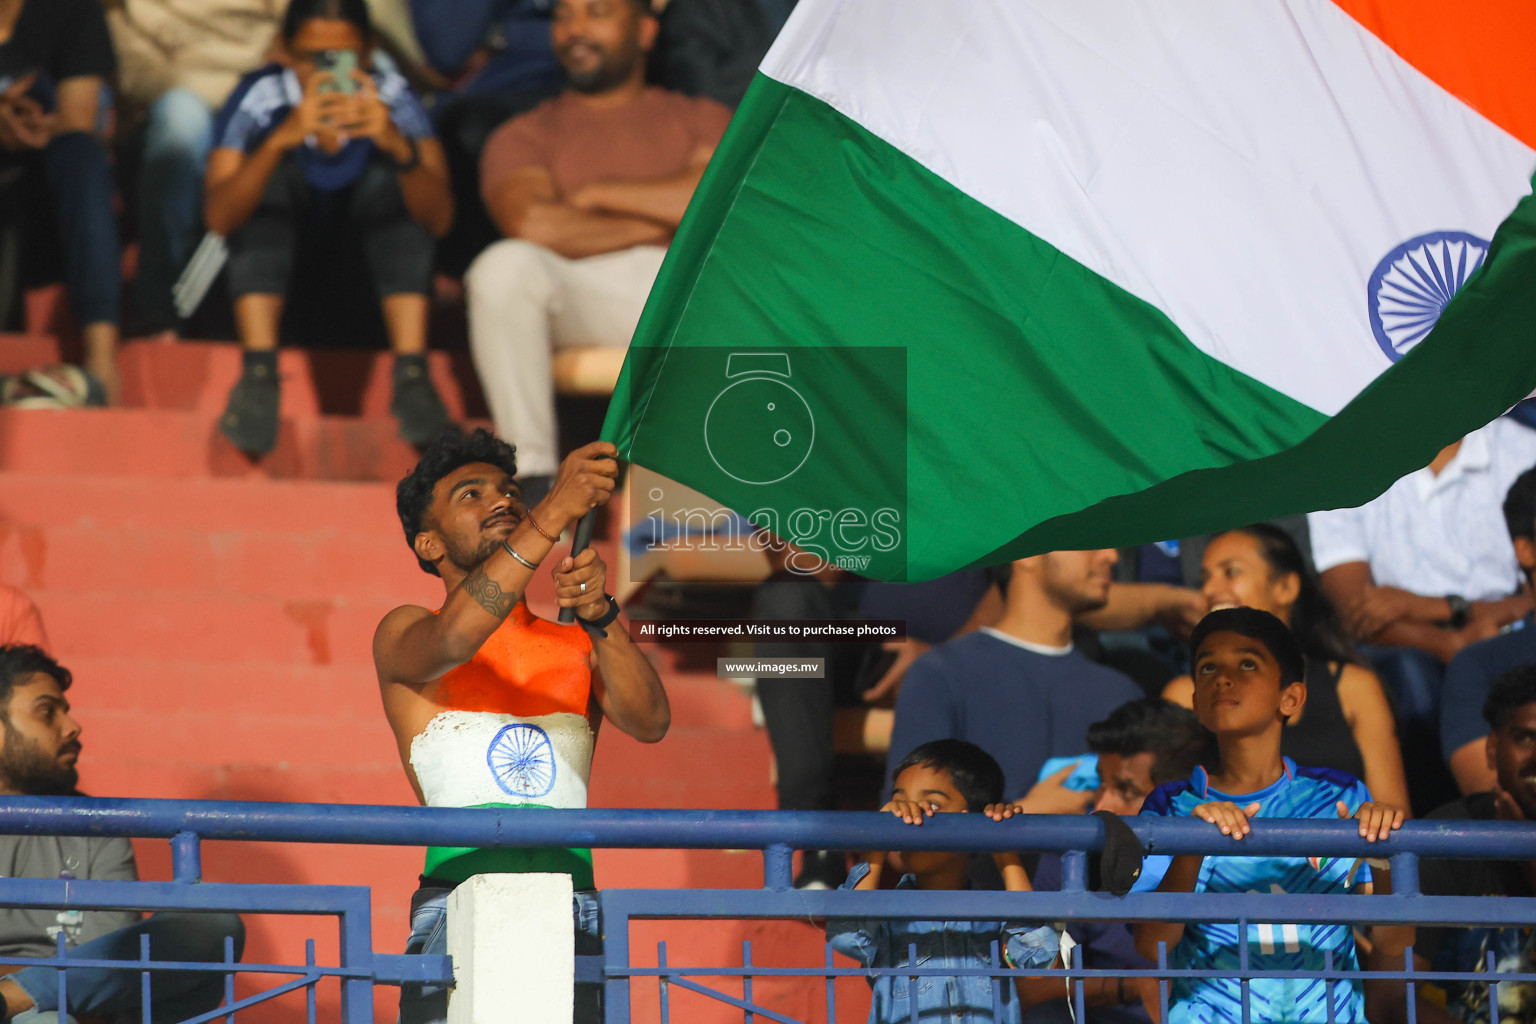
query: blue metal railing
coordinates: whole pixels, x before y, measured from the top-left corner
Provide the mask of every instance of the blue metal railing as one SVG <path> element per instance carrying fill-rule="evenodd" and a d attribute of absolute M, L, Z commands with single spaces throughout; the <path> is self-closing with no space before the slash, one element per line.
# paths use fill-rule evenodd
<path fill-rule="evenodd" d="M 448 958 L 374 952 L 367 887 L 201 883 L 200 842 L 205 839 L 425 846 L 759 849 L 764 857 L 764 888 L 748 890 L 605 890 L 602 895 L 605 940 L 603 956 L 578 958 L 578 979 L 603 984 L 607 1021 L 629 1021 L 631 979 L 658 977 L 664 1014 L 673 986 L 741 1008 L 746 1017 L 798 1023 L 752 1001 L 753 978 L 801 978 L 826 985 L 829 1019 L 836 1018 L 834 978 L 878 974 L 863 968 L 835 968 L 828 950 L 824 964 L 799 968 L 753 967 L 748 946 L 741 966 L 711 967 L 668 964 L 663 943 L 654 969 L 630 964 L 630 922 L 648 919 L 892 918 L 1233 922 L 1395 923 L 1526 926 L 1536 921 L 1536 898 L 1424 897 L 1418 889 L 1418 858 L 1536 860 L 1536 825 L 1489 822 L 1413 821 L 1383 844 L 1362 840 L 1353 821 L 1259 820 L 1240 844 L 1195 820 L 1127 819 L 1150 853 L 1391 858 L 1395 893 L 1364 898 L 1343 895 L 1138 893 L 1119 898 L 1085 890 L 1086 856 L 1104 845 L 1103 825 L 1096 817 L 1021 816 L 999 824 L 977 815 L 939 815 L 917 828 L 877 813 L 720 811 L 448 809 L 382 806 L 12 797 L 0 799 L 0 834 L 115 836 L 171 839 L 174 881 L 160 883 L 0 878 L 0 905 L 78 909 L 198 910 L 320 915 L 338 918 L 341 942 L 337 965 L 224 964 L 225 971 L 292 976 L 292 980 L 233 1004 L 236 1010 L 282 992 L 306 988 L 313 1021 L 314 986 L 325 977 L 341 979 L 343 1020 L 355 1024 L 372 1020 L 374 985 L 451 981 Z M 791 858 L 796 848 L 1061 852 L 1064 886 L 1060 892 L 807 892 L 791 888 Z M 1001 980 L 1052 973 L 1077 983 L 1075 999 L 1082 1008 L 1082 978 L 1160 976 L 1166 1004 L 1169 978 L 1190 973 L 1167 969 L 1166 956 L 1156 970 L 1106 972 L 1080 967 L 1019 971 L 995 966 L 981 973 Z M 1486 974 L 1445 975 L 1412 970 L 1411 954 L 1403 970 L 1370 975 L 1400 981 L 1488 979 Z M 1245 959 L 1243 977 L 1365 977 L 1327 964 L 1323 973 L 1249 971 Z M 134 969 L 160 971 L 209 970 L 211 964 L 148 960 L 148 951 Z M 742 997 L 698 983 L 700 976 L 739 981 Z M 44 960 L 0 959 L 46 966 L 87 966 L 66 956 Z M 936 972 L 895 967 L 883 973 L 913 978 Z M 1536 975 L 1499 974 L 1500 981 L 1536 981 Z"/>

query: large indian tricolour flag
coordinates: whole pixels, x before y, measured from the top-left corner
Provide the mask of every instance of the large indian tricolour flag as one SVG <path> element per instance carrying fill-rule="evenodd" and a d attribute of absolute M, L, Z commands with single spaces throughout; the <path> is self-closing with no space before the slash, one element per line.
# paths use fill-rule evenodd
<path fill-rule="evenodd" d="M 1360 504 L 1529 393 L 1536 382 L 1536 3 L 1515 0 L 801 0 L 727 133 L 668 256 L 643 317 L 604 431 L 627 459 L 699 490 L 757 522 L 878 577 L 915 579 L 1031 553 L 1175 538 L 1293 512 Z"/>

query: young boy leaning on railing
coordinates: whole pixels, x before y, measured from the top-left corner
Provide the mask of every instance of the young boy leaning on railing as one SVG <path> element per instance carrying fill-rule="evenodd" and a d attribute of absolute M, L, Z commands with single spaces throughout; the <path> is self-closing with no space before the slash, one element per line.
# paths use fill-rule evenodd
<path fill-rule="evenodd" d="M 1049 926 L 997 921 L 952 921 L 848 918 L 827 921 L 827 935 L 836 950 L 871 968 L 969 969 L 979 971 L 992 965 L 991 950 L 994 940 L 1001 948 L 1004 968 L 1047 967 L 1056 959 L 1060 935 Z M 1005 773 L 983 749 L 963 740 L 941 739 L 915 748 L 895 769 L 893 799 L 882 808 L 914 826 L 937 812 L 980 812 L 1002 800 Z M 911 1020 L 913 1000 L 923 1021 L 942 1013 L 944 1020 L 959 1020 L 969 1024 L 1018 1024 L 1021 1012 L 1011 979 L 1003 981 L 1000 1013 L 994 1013 L 992 978 L 980 973 L 951 976 L 925 974 L 914 979 L 899 974 L 874 977 L 870 1024 L 897 1024 Z M 915 851 L 897 854 L 905 872 L 896 889 L 955 890 L 967 888 L 968 853 Z M 878 890 L 887 855 L 884 851 L 869 852 L 853 869 L 841 889 Z M 1031 891 L 1029 879 L 1016 852 L 993 855 L 1008 891 Z M 915 945 L 917 957 L 914 965 L 909 954 Z"/>
<path fill-rule="evenodd" d="M 1242 607 L 1213 611 L 1198 624 L 1191 638 L 1195 710 L 1201 723 L 1216 736 L 1219 755 L 1215 766 L 1196 768 L 1190 780 L 1161 785 L 1146 799 L 1141 814 L 1199 817 L 1238 841 L 1249 833 L 1251 818 L 1357 818 L 1361 837 L 1383 841 L 1403 822 L 1403 811 L 1374 802 L 1362 781 L 1335 769 L 1300 767 L 1280 753 L 1282 729 L 1305 705 L 1304 658 L 1297 640 L 1280 620 L 1265 612 Z M 1243 1019 L 1240 950 L 1247 944 L 1249 971 L 1292 971 L 1312 977 L 1252 979 L 1247 993 L 1252 1021 L 1364 1023 L 1361 983 L 1348 980 L 1317 981 L 1330 951 L 1334 970 L 1359 970 L 1352 930 L 1345 924 L 1252 924 L 1241 937 L 1236 924 L 1159 922 L 1136 925 L 1137 950 L 1155 962 L 1160 942 L 1168 946 L 1170 967 L 1213 972 L 1209 977 L 1179 977 L 1172 982 L 1169 1024 Z M 1370 868 L 1349 858 L 1148 856 L 1136 888 L 1172 892 L 1342 893 L 1371 883 Z M 1388 892 L 1390 878 L 1380 860 L 1375 891 Z"/>

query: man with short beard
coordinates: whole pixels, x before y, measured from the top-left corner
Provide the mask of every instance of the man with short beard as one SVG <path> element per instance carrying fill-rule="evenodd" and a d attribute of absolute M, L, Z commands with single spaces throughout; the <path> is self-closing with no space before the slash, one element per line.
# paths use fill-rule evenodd
<path fill-rule="evenodd" d="M 1088 727 L 1122 704 L 1144 696 L 1138 686 L 1123 674 L 1092 662 L 1072 647 L 1073 616 L 1103 607 L 1108 600 L 1112 568 L 1118 557 L 1114 549 L 1049 553 L 1013 561 L 1007 581 L 1003 616 L 994 627 L 985 627 L 932 649 L 909 666 L 897 701 L 890 751 L 905 752 L 937 738 L 958 738 L 974 743 L 992 755 L 1005 770 L 1005 800 L 1017 801 L 1031 788 L 1047 758 L 1080 754 Z M 1087 794 L 1076 794 L 1075 805 L 1028 807 L 1034 811 L 1081 812 L 1088 804 Z"/>
<path fill-rule="evenodd" d="M 561 557 L 551 555 L 558 537 L 585 512 L 609 500 L 617 472 L 614 445 L 596 441 L 568 455 L 547 495 L 531 509 L 521 499 L 513 447 L 486 431 L 449 431 L 437 438 L 397 488 L 397 511 L 408 543 L 421 569 L 441 579 L 445 595 L 438 609 L 408 604 L 386 614 L 376 631 L 372 650 L 383 703 L 408 779 L 422 803 L 434 807 L 584 808 L 597 733 L 604 720 L 640 742 L 659 742 L 671 724 L 667 697 L 655 670 L 618 620 L 618 604 L 606 592 L 606 568 L 594 548 Z M 560 873 L 571 875 L 577 953 L 601 952 L 599 913 L 590 849 L 483 849 L 429 846 L 412 908 L 408 954 L 446 951 L 446 908 L 452 889 L 477 874 Z M 402 984 L 400 1024 L 426 1024 L 446 1019 L 449 994 L 442 985 Z M 534 616 L 521 598 L 540 567 L 552 572 L 558 603 L 575 610 L 576 624 L 562 625 Z M 577 987 L 574 1020 L 585 1023 L 601 1019 L 596 986 Z"/>
<path fill-rule="evenodd" d="M 1492 684 L 1482 710 L 1489 729 L 1484 752 L 1495 782 L 1490 790 L 1466 795 L 1433 811 L 1427 819 L 1536 822 L 1536 665 L 1525 665 L 1505 673 Z M 1414 942 L 1413 929 L 1393 944 L 1378 943 L 1369 964 L 1372 971 L 1402 970 L 1405 944 L 1413 943 L 1417 969 L 1453 972 L 1486 972 L 1491 952 L 1499 973 L 1536 973 L 1536 931 L 1529 927 L 1423 928 Z M 1536 860 L 1510 861 L 1424 859 L 1420 866 L 1420 891 L 1426 896 L 1536 896 Z M 1489 984 L 1449 981 L 1438 984 L 1423 983 L 1417 989 L 1416 1020 L 1425 1024 L 1453 1021 L 1465 1024 L 1486 1024 L 1492 1019 Z M 1505 1024 L 1536 1023 L 1536 984 L 1507 981 L 1498 984 L 1498 1019 Z M 1407 1020 L 1404 987 L 1402 982 L 1367 982 L 1366 995 L 1370 1020 L 1387 1024 Z"/>
<path fill-rule="evenodd" d="M 35 645 L 0 645 L 0 796 L 77 796 L 81 728 L 65 696 L 73 675 Z M 54 957 L 60 932 L 71 955 L 82 959 L 137 961 L 143 935 L 149 934 L 152 954 L 158 961 L 222 961 L 226 937 L 233 937 L 237 959 L 243 949 L 244 929 L 239 916 L 226 913 L 159 913 L 141 921 L 139 912 L 0 908 L 0 957 Z M 0 877 L 137 881 L 134 853 L 129 840 L 119 837 L 0 835 Z M 131 964 L 125 969 L 70 969 L 67 1014 L 106 1017 L 137 1014 L 141 1008 L 140 974 Z M 212 1011 L 223 1001 L 224 975 L 157 971 L 150 980 L 155 1020 L 181 1020 Z M 30 1024 L 45 1017 L 63 1020 L 58 1001 L 58 971 L 44 967 L 8 968 L 0 986 L 0 1019 Z"/>
<path fill-rule="evenodd" d="M 553 347 L 627 345 L 669 243 L 731 114 L 712 100 L 691 98 L 645 84 L 645 59 L 658 30 L 646 0 L 558 0 L 553 10 L 552 43 L 568 83 L 562 95 L 503 125 L 487 141 L 481 159 L 481 193 L 493 221 L 507 239 L 486 248 L 465 274 L 471 345 L 477 371 L 499 433 L 518 446 L 526 494 L 531 502 L 541 495 L 558 462 L 551 373 Z"/>

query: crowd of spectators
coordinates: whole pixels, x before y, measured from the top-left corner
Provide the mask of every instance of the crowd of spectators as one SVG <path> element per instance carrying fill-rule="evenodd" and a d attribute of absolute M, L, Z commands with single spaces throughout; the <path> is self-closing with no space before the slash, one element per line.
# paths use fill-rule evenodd
<path fill-rule="evenodd" d="M 219 236 L 243 367 L 218 428 L 238 449 L 259 457 L 275 446 L 284 317 L 342 302 L 361 284 L 394 355 L 392 409 L 405 439 L 422 447 L 444 436 L 450 418 L 425 371 L 433 274 L 464 275 L 470 349 L 499 433 L 518 445 L 517 484 L 526 509 L 548 494 L 560 463 L 550 365 L 559 347 L 626 345 L 672 236 L 758 60 L 793 5 L 786 0 L 574 0 L 413 0 L 390 21 L 384 0 L 212 0 L 199 9 L 156 0 L 0 0 L 0 319 L 14 319 L 21 289 L 44 274 L 63 278 L 95 397 L 115 402 L 120 333 L 180 336 L 188 326 L 174 287 L 206 231 Z M 752 596 L 757 619 L 901 618 L 912 639 L 888 647 L 759 645 L 758 655 L 826 656 L 826 680 L 760 677 L 755 686 L 775 756 L 779 806 L 799 811 L 840 807 L 833 724 L 839 708 L 884 705 L 894 712 L 886 754 L 886 808 L 914 825 L 933 812 L 1194 815 L 1239 838 L 1255 816 L 1358 816 L 1362 835 L 1383 839 L 1406 816 L 1528 821 L 1536 814 L 1536 430 L 1504 417 L 1460 439 L 1369 504 L 1124 550 L 1056 551 L 919 585 L 868 584 L 826 564 L 809 573 L 779 563 Z M 0 587 L 0 791 L 74 792 L 80 732 L 68 715 L 69 672 L 51 658 L 38 613 L 20 593 Z M 805 850 L 797 886 L 1048 889 L 1062 885 L 1060 860 Z M 952 922 L 831 921 L 836 946 L 869 966 L 901 966 L 910 946 L 940 945 L 969 964 L 999 940 L 1015 967 L 1056 963 L 1059 930 L 1014 922 Z M 1111 922 L 1066 928 L 1090 967 L 1140 969 L 1161 940 L 1179 965 L 1223 970 L 1243 938 L 1203 924 L 1131 927 Z M 216 959 L 240 921 L 113 920 L 43 923 L 20 918 L 3 924 L 16 949 L 49 950 L 55 924 L 108 959 L 145 930 L 190 944 L 186 959 Z M 1410 1008 L 1403 992 L 1341 984 L 1318 995 L 1343 1019 L 1488 1020 L 1488 986 L 1460 983 Z M 1452 972 L 1533 962 L 1529 930 L 1435 930 L 1415 946 L 1424 963 Z M 1171 890 L 1244 891 L 1257 884 L 1296 888 L 1293 864 L 1247 858 L 1229 871 L 1183 857 L 1144 873 L 1138 884 Z M 77 862 L 101 877 L 133 877 L 131 850 L 49 843 L 10 851 L 12 874 L 56 873 Z M 1533 865 L 1424 866 L 1425 892 L 1531 896 Z M 1156 986 L 1114 977 L 1088 986 L 1089 1020 L 1146 1020 Z M 936 987 L 887 976 L 877 988 L 873 1021 L 949 1006 Z M 1009 1020 L 1062 1020 L 1067 1008 L 1055 980 L 1025 979 L 1009 996 Z M 21 971 L 0 983 L 0 1015 L 49 1010 L 47 973 Z M 1312 864 L 1305 892 L 1383 888 L 1384 872 Z M 1232 1008 L 1230 985 L 1182 983 L 1174 997 L 1190 1020 Z M 1307 927 L 1304 952 L 1356 956 L 1350 929 Z M 1361 947 L 1371 965 L 1390 963 L 1415 936 L 1378 927 Z M 80 987 L 81 1013 L 111 1011 L 120 995 L 108 980 Z M 138 245 L 128 316 L 121 307 L 124 227 Z M 219 998 L 188 973 L 188 1007 L 212 1008 Z M 1097 882 L 1119 888 L 1106 856 Z"/>
<path fill-rule="evenodd" d="M 60 278 L 81 339 L 81 402 L 112 404 L 119 398 L 117 351 L 122 332 L 172 340 L 184 333 L 220 267 L 244 366 L 217 426 L 234 447 L 259 458 L 275 447 L 279 404 L 276 350 L 283 336 L 313 337 L 338 325 L 376 324 L 395 356 L 392 409 L 405 440 L 422 447 L 450 423 L 424 365 L 435 272 L 465 276 L 469 339 L 494 420 L 521 451 L 533 492 L 557 465 L 550 358 L 556 346 L 626 344 L 673 231 L 758 61 L 792 8 L 792 0 L 488 0 L 449 6 L 425 0 L 215 0 L 192 5 L 165 0 L 10 0 L 0 5 L 0 326 L 18 321 L 24 287 Z M 125 314 L 122 268 L 134 270 Z M 123 240 L 136 242 L 136 259 L 124 262 Z"/>
<path fill-rule="evenodd" d="M 778 763 L 780 806 L 802 810 L 847 805 L 832 753 L 835 710 L 872 699 L 895 708 L 887 758 L 887 809 L 911 816 L 905 778 L 919 762 L 936 772 L 948 761 L 931 753 L 939 743 L 974 745 L 998 766 L 1005 813 L 1150 813 L 1197 813 L 1239 836 L 1251 815 L 1285 815 L 1284 806 L 1370 811 L 1375 830 L 1407 817 L 1531 821 L 1536 735 L 1536 643 L 1531 601 L 1536 569 L 1536 431 L 1503 417 L 1438 454 L 1434 461 L 1360 508 L 1323 512 L 1140 549 L 1056 552 L 912 586 L 866 583 L 826 566 L 810 575 L 782 569 L 757 589 L 753 615 L 769 618 L 906 617 L 918 638 L 900 660 L 827 644 L 827 681 L 758 677 L 756 684 Z M 1275 778 L 1232 767 L 1257 763 L 1245 740 L 1223 747 L 1222 709 L 1201 705 L 1201 671 L 1224 678 L 1221 665 L 1201 667 L 1200 641 L 1232 629 L 1266 639 L 1222 655 L 1232 665 L 1263 646 L 1278 668 L 1273 730 Z M 1534 962 L 1527 929 L 1428 929 L 1416 948 L 1420 967 L 1467 972 L 1525 970 Z M 892 853 L 861 854 L 851 862 L 839 853 L 807 850 L 797 885 L 867 888 L 895 876 L 916 887 L 947 887 Z M 1532 864 L 1425 864 L 1425 893 L 1530 895 Z M 1068 927 L 1090 967 L 1140 969 L 1151 964 L 1124 924 Z M 1419 987 L 1418 1020 L 1488 1021 L 1488 986 L 1450 982 Z M 1090 1021 L 1145 1020 L 1157 992 L 1132 980 L 1095 980 L 1086 993 Z M 1405 991 L 1400 984 L 1335 991 L 1336 1019 L 1407 1020 Z M 1239 937 L 1202 927 L 1164 936 L 1176 965 L 1221 970 Z M 1066 1020 L 1059 980 L 1021 981 L 1007 1019 Z M 1297 876 L 1254 861 L 1231 876 L 1190 863 L 1171 885 L 1268 891 L 1243 872 L 1271 872 L 1288 891 Z M 833 928 L 837 943 L 874 966 L 904 963 L 872 922 L 844 922 Z M 1380 970 L 1399 969 L 1412 929 L 1361 930 L 1360 961 Z M 1303 925 L 1302 958 L 1326 948 L 1342 957 L 1355 938 Z M 968 864 L 969 885 L 1015 889 L 986 857 Z M 1027 872 L 1033 888 L 1060 887 L 1060 860 L 1045 856 Z M 876 1004 L 908 1013 L 911 994 L 899 986 L 877 992 Z M 1227 1000 L 1233 993 L 1176 990 L 1175 1001 Z M 900 939 L 932 946 L 929 924 L 915 921 Z M 1505 984 L 1501 1020 L 1526 999 Z M 1026 927 L 993 923 L 992 938 L 1030 934 Z M 757 656 L 807 652 L 758 643 Z M 930 1000 L 967 999 L 959 982 Z"/>

